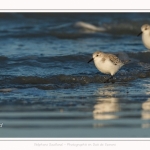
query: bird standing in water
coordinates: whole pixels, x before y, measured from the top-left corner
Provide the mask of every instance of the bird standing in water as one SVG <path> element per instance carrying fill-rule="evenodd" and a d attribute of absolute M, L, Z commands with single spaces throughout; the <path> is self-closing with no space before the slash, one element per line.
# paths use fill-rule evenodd
<path fill-rule="evenodd" d="M 92 59 L 91 59 L 87 62 L 90 63 L 92 61 L 94 61 L 94 63 L 97 69 L 101 72 L 105 74 L 109 74 L 112 76 L 109 78 L 105 81 L 104 82 L 104 83 L 109 82 L 110 79 L 113 79 L 113 77 L 118 70 L 126 63 L 124 62 L 122 62 L 118 57 L 113 54 L 106 53 L 98 51 L 96 52 L 94 52 L 93 55 Z"/>
<path fill-rule="evenodd" d="M 141 32 L 136 36 L 142 35 L 142 40 L 145 47 L 150 50 L 150 25 L 146 24 L 144 24 L 141 28 Z"/>

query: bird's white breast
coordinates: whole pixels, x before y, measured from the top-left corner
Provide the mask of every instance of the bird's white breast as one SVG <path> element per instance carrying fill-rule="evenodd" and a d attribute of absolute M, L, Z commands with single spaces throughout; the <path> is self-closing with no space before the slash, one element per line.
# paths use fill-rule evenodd
<path fill-rule="evenodd" d="M 143 32 L 142 36 L 142 40 L 144 45 L 147 49 L 150 49 L 150 35 L 148 34 L 144 34 Z"/>
<path fill-rule="evenodd" d="M 96 67 L 99 71 L 103 73 L 108 74 L 114 75 L 120 68 L 120 67 L 124 64 L 120 63 L 116 65 L 115 65 L 108 59 L 107 59 L 103 62 L 102 60 L 96 59 L 94 61 Z"/>

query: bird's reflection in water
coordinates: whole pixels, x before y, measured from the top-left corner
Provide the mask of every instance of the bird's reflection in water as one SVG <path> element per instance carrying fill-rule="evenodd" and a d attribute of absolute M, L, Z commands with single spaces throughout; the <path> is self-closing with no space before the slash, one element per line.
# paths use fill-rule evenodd
<path fill-rule="evenodd" d="M 141 119 L 143 120 L 142 127 L 143 128 L 150 128 L 150 98 L 146 98 L 147 100 L 142 103 L 141 108 L 142 108 L 141 115 Z M 143 84 L 143 88 L 144 86 L 146 90 L 145 92 L 145 96 L 149 97 L 150 93 L 150 81 L 149 80 L 147 81 L 146 79 L 145 84 Z"/>
<path fill-rule="evenodd" d="M 97 104 L 94 107 L 93 114 L 93 118 L 96 120 L 106 120 L 119 118 L 115 115 L 115 112 L 119 111 L 118 99 L 113 97 L 108 97 L 110 98 L 101 98 L 97 100 Z"/>
<path fill-rule="evenodd" d="M 120 110 L 118 100 L 119 102 L 119 99 L 115 97 L 118 92 L 118 89 L 113 85 L 110 85 L 106 86 L 97 90 L 97 95 L 101 96 L 99 97 L 98 97 L 96 101 L 98 102 L 94 105 L 93 115 L 93 119 L 98 120 L 104 120 L 117 119 L 118 117 L 115 112 L 118 112 Z"/>
<path fill-rule="evenodd" d="M 141 119 L 143 119 L 144 123 L 142 124 L 142 128 L 150 128 L 150 99 L 149 97 L 147 101 L 143 102 L 142 106 Z"/>

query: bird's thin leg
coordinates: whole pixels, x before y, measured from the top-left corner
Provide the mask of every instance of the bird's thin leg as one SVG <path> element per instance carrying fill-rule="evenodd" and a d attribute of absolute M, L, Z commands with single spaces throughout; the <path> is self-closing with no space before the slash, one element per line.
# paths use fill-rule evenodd
<path fill-rule="evenodd" d="M 109 82 L 110 79 L 113 79 L 113 76 L 111 75 L 112 76 L 103 82 L 105 83 Z"/>

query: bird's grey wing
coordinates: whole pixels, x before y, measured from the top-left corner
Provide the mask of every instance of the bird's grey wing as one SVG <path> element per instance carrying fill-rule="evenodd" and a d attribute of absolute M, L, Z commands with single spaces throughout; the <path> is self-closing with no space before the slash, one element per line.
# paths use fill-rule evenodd
<path fill-rule="evenodd" d="M 109 54 L 108 56 L 111 62 L 115 65 L 117 65 L 119 63 L 123 63 L 118 57 L 112 54 Z"/>

